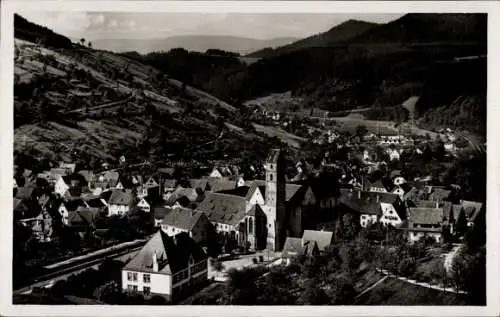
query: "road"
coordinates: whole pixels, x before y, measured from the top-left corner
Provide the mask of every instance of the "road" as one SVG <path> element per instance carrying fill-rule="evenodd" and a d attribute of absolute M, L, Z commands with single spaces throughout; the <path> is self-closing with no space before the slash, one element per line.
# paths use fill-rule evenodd
<path fill-rule="evenodd" d="M 467 294 L 467 292 L 462 290 L 457 291 L 455 288 L 447 287 L 445 287 L 441 285 L 430 284 L 430 283 L 419 282 L 415 280 L 400 276 L 395 275 L 384 269 L 377 269 L 377 271 L 381 272 L 381 273 L 386 275 L 390 275 L 390 277 L 396 278 L 400 280 L 411 284 L 428 288 L 444 292 L 456 293 L 463 294 Z"/>

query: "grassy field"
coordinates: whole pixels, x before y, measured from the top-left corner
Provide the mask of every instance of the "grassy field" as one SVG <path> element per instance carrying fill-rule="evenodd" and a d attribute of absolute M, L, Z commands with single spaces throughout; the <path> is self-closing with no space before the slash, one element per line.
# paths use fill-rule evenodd
<path fill-rule="evenodd" d="M 252 124 L 256 130 L 256 131 L 264 133 L 270 137 L 276 137 L 280 139 L 281 141 L 286 143 L 292 147 L 296 148 L 300 148 L 301 146 L 301 142 L 305 142 L 307 140 L 304 138 L 302 138 L 275 127 L 259 125 L 259 124 L 252 123 Z"/>

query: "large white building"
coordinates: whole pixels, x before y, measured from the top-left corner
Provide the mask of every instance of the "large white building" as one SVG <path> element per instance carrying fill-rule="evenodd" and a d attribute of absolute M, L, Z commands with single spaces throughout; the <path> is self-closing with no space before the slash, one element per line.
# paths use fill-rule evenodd
<path fill-rule="evenodd" d="M 187 233 L 183 232 L 171 237 L 160 229 L 146 244 L 125 266 L 122 270 L 122 288 L 129 291 L 141 293 L 146 298 L 157 295 L 164 297 L 168 301 L 175 300 L 180 295 L 188 289 L 204 284 L 208 278 L 208 258 L 204 251 Z"/>

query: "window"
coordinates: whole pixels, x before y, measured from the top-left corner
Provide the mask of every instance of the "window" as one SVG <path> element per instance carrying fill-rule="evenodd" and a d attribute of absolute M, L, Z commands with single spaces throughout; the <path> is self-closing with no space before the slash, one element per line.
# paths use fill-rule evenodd
<path fill-rule="evenodd" d="M 148 295 L 152 292 L 151 291 L 150 287 L 145 286 L 144 285 L 143 290 L 144 295 Z"/>
<path fill-rule="evenodd" d="M 128 281 L 132 281 L 132 274 L 133 273 L 129 272 L 127 274 L 127 279 Z"/>
<path fill-rule="evenodd" d="M 133 289 L 132 285 L 128 285 L 127 289 L 128 287 L 128 290 L 132 290 Z"/>
<path fill-rule="evenodd" d="M 253 234 L 253 218 L 250 217 L 248 221 L 249 229 L 249 234 Z"/>
<path fill-rule="evenodd" d="M 137 281 L 137 273 L 133 273 L 133 281 Z"/>
<path fill-rule="evenodd" d="M 136 291 L 138 290 L 138 286 L 137 285 L 133 285 L 133 290 Z"/>
<path fill-rule="evenodd" d="M 273 181 L 273 175 L 271 174 L 269 174 L 269 180 L 272 181 Z"/>
<path fill-rule="evenodd" d="M 150 274 L 145 274 L 144 273 L 143 278 L 144 283 L 150 283 Z"/>

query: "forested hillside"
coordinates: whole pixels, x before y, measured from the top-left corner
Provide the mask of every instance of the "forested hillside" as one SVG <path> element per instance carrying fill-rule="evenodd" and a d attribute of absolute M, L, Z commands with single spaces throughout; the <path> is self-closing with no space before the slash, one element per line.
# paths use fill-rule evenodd
<path fill-rule="evenodd" d="M 291 91 L 293 96 L 300 96 L 304 101 L 301 108 L 321 108 L 332 112 L 359 108 L 374 107 L 374 111 L 368 113 L 371 118 L 406 119 L 405 110 L 399 106 L 411 96 L 422 96 L 417 106 L 416 119 L 422 118 L 422 122 L 428 122 L 434 109 L 440 108 L 445 116 L 439 120 L 443 124 L 484 134 L 485 117 L 486 43 L 487 17 L 483 14 L 408 14 L 390 23 L 374 26 L 357 22 L 347 22 L 340 28 L 343 34 L 358 34 L 333 46 L 315 46 L 318 41 L 335 41 L 335 36 L 328 38 L 339 26 L 318 37 L 313 37 L 297 42 L 301 49 L 280 48 L 283 52 L 276 55 L 272 53 L 254 63 L 247 65 L 236 58 L 213 56 L 176 50 L 167 53 L 149 54 L 142 60 L 177 76 L 183 76 L 184 80 L 223 99 L 239 104 L 243 101 L 276 93 Z M 471 110 L 467 117 L 457 110 L 457 104 Z M 479 57 L 470 59 L 455 60 L 467 56 Z M 339 35 L 339 39 L 348 38 Z"/>

